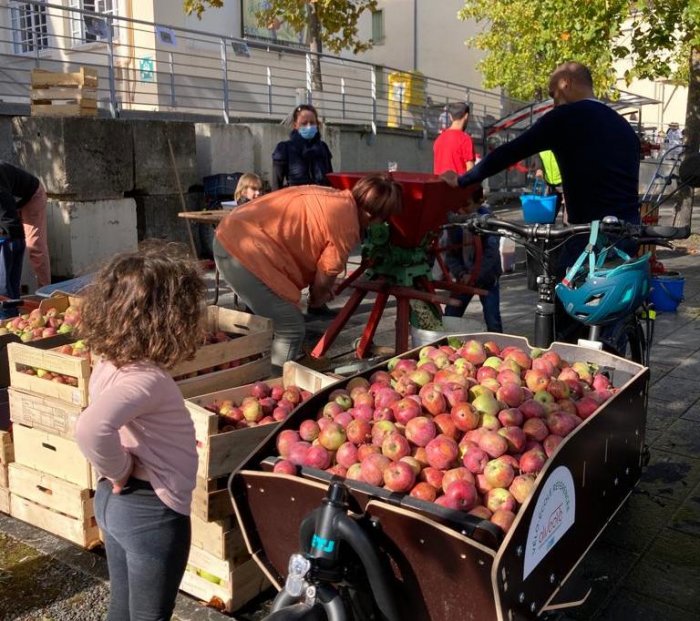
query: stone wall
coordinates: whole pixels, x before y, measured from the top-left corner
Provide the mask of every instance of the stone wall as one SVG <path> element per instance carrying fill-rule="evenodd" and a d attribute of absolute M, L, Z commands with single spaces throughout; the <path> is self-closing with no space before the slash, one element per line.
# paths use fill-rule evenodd
<path fill-rule="evenodd" d="M 0 158 L 11 161 L 37 175 L 43 182 L 50 196 L 49 237 L 54 279 L 71 277 L 90 270 L 117 251 L 135 248 L 139 241 L 154 237 L 188 242 L 186 225 L 177 215 L 184 201 L 187 211 L 205 208 L 201 185 L 203 176 L 222 173 L 256 172 L 269 184 L 272 170 L 271 155 L 277 143 L 288 138 L 289 128 L 274 122 L 241 123 L 233 125 L 184 121 L 128 120 L 77 117 L 65 118 L 0 117 Z M 334 171 L 385 171 L 388 161 L 396 161 L 400 170 L 430 171 L 432 167 L 432 143 L 413 133 L 389 130 L 374 136 L 364 127 L 345 125 L 323 127 L 323 137 L 332 151 Z M 195 239 L 202 237 L 195 226 Z"/>

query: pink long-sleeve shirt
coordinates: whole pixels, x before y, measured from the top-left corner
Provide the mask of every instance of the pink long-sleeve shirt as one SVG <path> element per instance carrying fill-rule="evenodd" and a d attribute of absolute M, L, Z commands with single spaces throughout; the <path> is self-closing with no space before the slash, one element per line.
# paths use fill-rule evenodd
<path fill-rule="evenodd" d="M 113 481 L 120 481 L 128 475 L 150 482 L 159 498 L 169 507 L 180 514 L 189 515 L 193 489 L 196 483 L 197 459 L 194 425 L 187 411 L 181 394 L 171 376 L 165 371 L 150 363 L 137 363 L 118 368 L 108 361 L 99 361 L 95 367 L 90 378 L 90 404 L 81 414 L 76 427 L 76 439 L 81 450 L 99 474 Z"/>

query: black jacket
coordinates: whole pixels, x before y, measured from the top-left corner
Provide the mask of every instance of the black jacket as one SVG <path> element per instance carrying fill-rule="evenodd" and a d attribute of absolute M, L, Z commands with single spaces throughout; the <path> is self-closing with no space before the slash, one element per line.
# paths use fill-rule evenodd
<path fill-rule="evenodd" d="M 30 200 L 38 189 L 40 182 L 35 176 L 23 170 L 4 161 L 0 161 L 0 236 L 15 239 L 21 239 L 25 237 L 18 210 Z"/>
<path fill-rule="evenodd" d="M 304 139 L 297 131 L 293 129 L 289 140 L 278 143 L 272 155 L 273 165 L 272 189 L 276 190 L 282 187 L 304 185 L 330 185 L 325 175 L 333 171 L 331 161 L 332 155 L 326 143 L 322 141 L 319 133 L 311 140 Z"/>

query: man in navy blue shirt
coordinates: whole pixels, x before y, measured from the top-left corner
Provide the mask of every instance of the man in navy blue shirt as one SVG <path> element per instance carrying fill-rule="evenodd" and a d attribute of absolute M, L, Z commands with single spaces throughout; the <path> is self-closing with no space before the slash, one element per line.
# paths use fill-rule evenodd
<path fill-rule="evenodd" d="M 634 130 L 626 120 L 594 96 L 592 78 L 588 68 L 578 62 L 567 62 L 556 68 L 549 79 L 549 94 L 556 107 L 544 115 L 520 136 L 492 151 L 472 169 L 458 178 L 453 172 L 441 175 L 448 183 L 464 187 L 479 182 L 540 151 L 551 150 L 559 163 L 568 222 L 572 224 L 587 223 L 611 215 L 632 223 L 640 223 L 638 188 L 640 157 L 640 142 Z M 557 276 L 561 280 L 568 266 L 572 265 L 585 246 L 587 238 L 571 238 L 563 247 L 559 258 Z M 575 341 L 578 323 L 571 319 L 557 302 L 557 339 Z"/>
<path fill-rule="evenodd" d="M 568 221 L 573 224 L 590 222 L 610 214 L 629 222 L 639 222 L 638 184 L 640 159 L 640 143 L 631 125 L 615 111 L 594 97 L 591 72 L 581 63 L 569 62 L 561 65 L 551 74 L 548 91 L 554 102 L 555 108 L 544 115 L 520 136 L 489 153 L 471 170 L 457 179 L 460 187 L 480 182 L 527 157 L 548 149 L 554 153 L 562 175 Z M 446 181 L 454 183 L 454 176 L 446 174 Z"/>

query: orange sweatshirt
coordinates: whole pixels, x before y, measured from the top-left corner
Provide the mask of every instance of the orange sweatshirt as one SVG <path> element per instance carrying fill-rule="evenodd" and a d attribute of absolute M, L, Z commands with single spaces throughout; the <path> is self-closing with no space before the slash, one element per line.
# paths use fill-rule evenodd
<path fill-rule="evenodd" d="M 262 196 L 234 210 L 222 220 L 217 228 L 216 237 L 225 250 L 281 297 L 293 303 L 299 303 L 301 290 L 312 284 L 317 270 L 333 277 L 342 271 L 352 249 L 360 240 L 360 228 L 357 208 L 350 192 L 318 186 L 293 186 Z"/>

